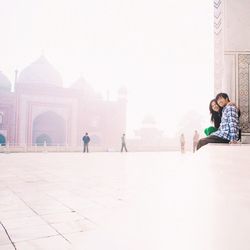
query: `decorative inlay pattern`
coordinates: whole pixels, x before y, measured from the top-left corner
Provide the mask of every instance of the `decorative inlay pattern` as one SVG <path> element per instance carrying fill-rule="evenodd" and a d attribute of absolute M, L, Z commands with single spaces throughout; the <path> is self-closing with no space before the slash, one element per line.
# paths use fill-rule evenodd
<path fill-rule="evenodd" d="M 222 73 L 223 71 L 223 59 L 224 55 L 223 42 L 223 4 L 222 0 L 214 0 L 214 61 L 215 59 L 214 66 L 214 90 L 215 94 L 219 92 L 221 92 L 223 77 Z"/>
<path fill-rule="evenodd" d="M 215 35 L 217 35 L 221 32 L 222 28 L 222 1 L 220 0 L 214 0 L 214 29 Z"/>
<path fill-rule="evenodd" d="M 249 86 L 250 58 L 250 54 L 239 54 L 238 57 L 238 69 L 239 73 L 238 75 L 238 79 L 239 97 L 238 95 L 239 101 L 239 106 L 241 111 L 241 115 L 240 120 L 242 131 L 244 133 L 250 133 L 250 119 L 249 121 L 250 115 L 249 111 L 250 109 L 250 99 Z"/>

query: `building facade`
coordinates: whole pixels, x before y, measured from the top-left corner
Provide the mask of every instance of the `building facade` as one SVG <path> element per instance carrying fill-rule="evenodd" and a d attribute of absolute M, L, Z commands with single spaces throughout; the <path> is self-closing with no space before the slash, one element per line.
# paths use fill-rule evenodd
<path fill-rule="evenodd" d="M 100 94 L 96 93 L 84 79 L 80 78 L 68 88 L 63 87 L 63 82 L 61 77 L 57 70 L 52 66 L 44 56 L 42 56 L 19 73 L 16 76 L 14 91 L 10 91 L 12 87 L 11 83 L 4 74 L 0 71 L 0 144 L 19 145 L 24 145 L 28 146 L 37 145 L 43 145 L 60 146 L 67 146 L 71 147 L 80 146 L 82 143 L 81 139 L 84 133 L 88 132 L 91 138 L 91 144 L 105 149 L 117 147 L 120 143 L 120 135 L 126 131 L 126 95 L 125 91 L 121 90 L 116 101 L 103 100 Z"/>
<path fill-rule="evenodd" d="M 214 49 L 215 61 L 214 75 L 215 82 L 214 86 L 215 94 L 222 91 L 228 93 L 232 101 L 236 102 L 241 111 L 240 121 L 242 132 L 242 141 L 250 144 L 250 66 L 250 14 L 250 1 L 246 0 L 234 1 L 236 0 L 214 0 L 214 43 L 215 51 Z"/>

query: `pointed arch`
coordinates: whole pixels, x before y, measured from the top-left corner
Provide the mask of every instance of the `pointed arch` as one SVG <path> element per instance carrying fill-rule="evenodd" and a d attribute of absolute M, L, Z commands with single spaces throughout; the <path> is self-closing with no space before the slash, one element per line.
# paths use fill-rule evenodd
<path fill-rule="evenodd" d="M 45 140 L 47 145 L 65 145 L 66 143 L 66 122 L 61 116 L 54 112 L 50 111 L 43 113 L 36 117 L 33 122 L 33 126 L 32 143 L 35 144 L 42 144 L 42 146 Z"/>

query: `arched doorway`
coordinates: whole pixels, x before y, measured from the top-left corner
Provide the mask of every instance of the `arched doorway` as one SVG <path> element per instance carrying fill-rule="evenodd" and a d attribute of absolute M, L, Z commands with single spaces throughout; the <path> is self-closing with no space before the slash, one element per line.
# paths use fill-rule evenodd
<path fill-rule="evenodd" d="M 65 145 L 66 143 L 66 123 L 64 119 L 60 116 L 54 112 L 49 111 L 42 114 L 35 118 L 33 122 L 33 130 L 32 143 L 35 144 L 39 145 L 43 145 L 45 140 L 47 145 Z"/>
<path fill-rule="evenodd" d="M 1 133 L 0 136 L 0 144 L 1 146 L 5 146 L 6 144 L 6 140 L 5 135 L 4 137 Z"/>

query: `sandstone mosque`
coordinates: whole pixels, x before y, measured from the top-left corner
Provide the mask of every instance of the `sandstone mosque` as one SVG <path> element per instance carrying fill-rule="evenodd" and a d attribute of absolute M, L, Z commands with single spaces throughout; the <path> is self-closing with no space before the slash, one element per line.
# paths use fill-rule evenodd
<path fill-rule="evenodd" d="M 14 85 L 14 91 L 11 91 L 12 85 L 9 79 L 0 71 L 0 145 L 24 146 L 44 145 L 59 146 L 77 147 L 82 145 L 81 139 L 84 133 L 88 132 L 91 137 L 91 145 L 105 149 L 109 148 L 113 148 L 120 144 L 120 137 L 126 128 L 126 89 L 122 88 L 118 91 L 116 101 L 103 100 L 100 94 L 95 92 L 91 86 L 81 77 L 69 87 L 63 87 L 63 82 L 59 73 L 43 55 L 41 57 L 21 71 L 20 73 L 16 73 L 16 79 Z"/>

